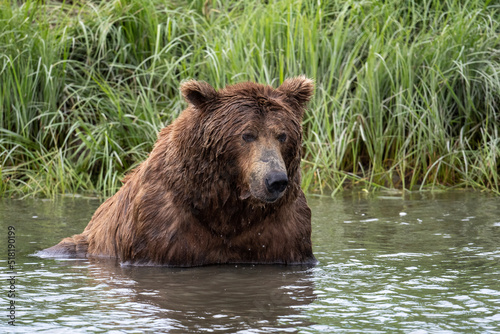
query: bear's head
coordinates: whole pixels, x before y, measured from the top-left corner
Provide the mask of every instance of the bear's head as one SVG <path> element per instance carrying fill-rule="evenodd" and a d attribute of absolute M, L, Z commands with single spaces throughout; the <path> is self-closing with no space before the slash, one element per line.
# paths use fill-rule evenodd
<path fill-rule="evenodd" d="M 248 82 L 232 85 L 218 91 L 205 82 L 193 81 L 185 82 L 181 87 L 182 94 L 189 104 L 190 120 L 195 120 L 196 124 L 192 129 L 191 147 L 198 145 L 199 166 L 212 165 L 215 170 L 209 173 L 218 175 L 219 179 L 212 181 L 215 188 L 217 183 L 224 182 L 236 190 L 239 199 L 263 203 L 274 203 L 284 196 L 290 188 L 296 191 L 300 188 L 300 168 L 302 133 L 301 124 L 305 106 L 312 94 L 314 88 L 313 81 L 302 76 L 285 80 L 282 85 L 275 89 L 269 86 Z"/>

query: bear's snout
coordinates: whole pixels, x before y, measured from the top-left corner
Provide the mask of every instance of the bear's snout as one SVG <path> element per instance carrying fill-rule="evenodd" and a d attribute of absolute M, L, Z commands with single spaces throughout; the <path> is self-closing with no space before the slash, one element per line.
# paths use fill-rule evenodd
<path fill-rule="evenodd" d="M 252 165 L 249 183 L 250 192 L 253 197 L 267 203 L 272 203 L 281 198 L 288 186 L 289 182 L 286 166 L 278 149 L 268 149 L 261 149 L 256 160 Z"/>
<path fill-rule="evenodd" d="M 272 194 L 276 194 L 276 197 L 284 191 L 288 185 L 288 178 L 286 174 L 286 173 L 279 171 L 277 172 L 275 171 L 268 173 L 265 179 L 265 184 L 268 191 Z"/>

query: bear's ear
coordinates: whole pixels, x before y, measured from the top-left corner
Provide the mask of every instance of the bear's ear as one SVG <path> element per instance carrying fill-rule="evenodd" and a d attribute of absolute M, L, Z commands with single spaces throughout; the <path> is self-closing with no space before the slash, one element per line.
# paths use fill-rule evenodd
<path fill-rule="evenodd" d="M 205 105 L 216 99 L 218 95 L 215 89 L 206 82 L 200 81 L 191 80 L 186 82 L 182 83 L 180 88 L 183 96 L 186 101 L 194 106 L 199 109 L 200 109 Z"/>
<path fill-rule="evenodd" d="M 277 90 L 286 95 L 288 99 L 296 103 L 301 107 L 304 107 L 311 97 L 313 93 L 314 89 L 314 82 L 304 76 L 297 76 L 299 77 L 290 78 L 285 80 L 280 87 L 277 88 Z"/>

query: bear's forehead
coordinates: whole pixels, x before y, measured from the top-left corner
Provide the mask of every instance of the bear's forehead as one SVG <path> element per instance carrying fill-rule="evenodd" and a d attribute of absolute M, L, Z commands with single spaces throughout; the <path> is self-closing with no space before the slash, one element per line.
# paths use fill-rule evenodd
<path fill-rule="evenodd" d="M 246 82 L 229 86 L 219 91 L 219 102 L 217 108 L 218 110 L 213 113 L 213 117 L 223 119 L 227 122 L 230 118 L 233 127 L 246 127 L 252 124 L 256 127 L 265 128 L 287 127 L 292 125 L 296 125 L 300 123 L 292 106 L 287 103 L 284 94 L 269 86 L 253 83 Z"/>
<path fill-rule="evenodd" d="M 237 123 L 249 123 L 251 122 L 260 126 L 270 126 L 275 123 L 282 123 L 294 117 L 293 113 L 289 110 L 287 106 L 270 98 L 260 97 L 262 98 L 257 98 L 239 99 L 234 101 L 229 105 L 223 104 L 219 116 L 224 118 L 228 117 L 240 121 Z"/>
<path fill-rule="evenodd" d="M 229 98 L 235 100 L 242 100 L 257 102 L 271 101 L 279 104 L 283 103 L 283 94 L 280 92 L 269 86 L 248 82 L 244 83 L 241 83 L 230 86 L 228 86 L 220 92 L 221 96 Z"/>
<path fill-rule="evenodd" d="M 270 86 L 256 83 L 252 82 L 242 82 L 227 86 L 220 92 L 224 93 L 228 93 L 251 94 L 263 94 L 261 93 L 269 94 L 276 90 Z"/>
<path fill-rule="evenodd" d="M 249 91 L 233 92 L 229 92 L 226 94 L 221 94 L 221 105 L 224 109 L 247 113 L 255 113 L 261 115 L 265 115 L 269 113 L 273 114 L 279 112 L 287 112 L 290 107 L 284 100 L 280 93 L 272 90 L 264 90 L 266 91 L 247 92 Z"/>

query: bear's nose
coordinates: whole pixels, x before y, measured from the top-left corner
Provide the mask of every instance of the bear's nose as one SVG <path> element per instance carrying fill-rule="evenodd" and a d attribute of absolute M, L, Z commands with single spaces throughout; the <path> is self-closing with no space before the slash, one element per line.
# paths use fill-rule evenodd
<path fill-rule="evenodd" d="M 286 188 L 288 184 L 288 179 L 286 173 L 282 172 L 272 172 L 267 175 L 267 176 L 265 180 L 265 184 L 267 188 L 267 190 L 271 193 L 279 193 L 283 192 Z"/>

